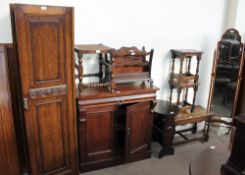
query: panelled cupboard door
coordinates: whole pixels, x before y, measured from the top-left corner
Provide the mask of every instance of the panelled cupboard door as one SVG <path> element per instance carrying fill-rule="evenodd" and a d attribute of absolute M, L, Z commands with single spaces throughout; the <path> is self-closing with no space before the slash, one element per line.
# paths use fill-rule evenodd
<path fill-rule="evenodd" d="M 151 105 L 151 101 L 145 101 L 147 102 L 142 102 L 131 105 L 127 107 L 127 116 L 125 135 L 126 142 L 125 147 L 125 156 L 126 162 L 132 162 L 130 161 L 141 160 L 139 159 L 150 157 L 151 132 L 152 124 L 153 120 L 152 119 L 152 114 L 150 109 Z"/>
<path fill-rule="evenodd" d="M 19 175 L 20 173 L 20 169 L 18 160 L 18 156 L 14 126 L 14 125 L 11 102 L 10 92 L 9 81 L 8 71 L 5 48 L 4 45 L 0 45 L 0 98 L 0 174 L 9 175 Z"/>
<path fill-rule="evenodd" d="M 78 174 L 77 162 L 77 158 L 75 102 L 74 69 L 74 57 L 73 52 L 74 48 L 73 39 L 73 8 L 67 7 L 42 6 L 32 5 L 12 4 L 11 7 L 13 30 L 13 34 L 16 38 L 14 39 L 16 43 L 20 70 L 21 87 L 22 91 L 24 114 L 30 164 L 30 174 L 34 175 L 43 174 L 53 175 L 60 174 Z"/>
<path fill-rule="evenodd" d="M 85 107 L 80 110 L 79 126 L 80 142 L 80 158 L 81 166 L 85 165 L 86 163 L 95 164 L 99 162 L 106 161 L 110 160 L 114 155 L 114 120 L 115 112 L 117 109 L 117 105 L 102 105 L 100 106 L 95 106 Z"/>

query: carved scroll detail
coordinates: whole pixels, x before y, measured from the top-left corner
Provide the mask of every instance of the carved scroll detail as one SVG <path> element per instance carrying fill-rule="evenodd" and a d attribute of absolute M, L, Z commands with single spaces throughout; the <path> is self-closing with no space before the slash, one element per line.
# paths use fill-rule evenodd
<path fill-rule="evenodd" d="M 40 97 L 44 97 L 50 95 L 59 95 L 66 94 L 67 92 L 67 85 L 61 85 L 57 86 L 54 86 L 50 87 L 30 89 L 29 92 L 30 97 L 33 98 Z"/>

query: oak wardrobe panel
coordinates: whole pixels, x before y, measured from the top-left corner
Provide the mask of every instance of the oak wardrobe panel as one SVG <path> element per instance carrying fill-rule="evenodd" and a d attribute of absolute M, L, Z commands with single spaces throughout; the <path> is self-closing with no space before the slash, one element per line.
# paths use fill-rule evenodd
<path fill-rule="evenodd" d="M 30 174 L 36 175 L 37 174 L 78 174 L 77 157 L 77 140 L 76 119 L 75 96 L 74 65 L 74 46 L 73 12 L 73 8 L 69 7 L 41 6 L 35 5 L 12 4 L 11 7 L 12 24 L 14 40 L 17 52 L 20 72 L 21 92 L 24 114 L 24 120 L 27 140 L 29 163 L 30 161 Z"/>
<path fill-rule="evenodd" d="M 28 163 L 27 150 L 25 134 L 24 127 L 23 116 L 21 98 L 19 78 L 19 72 L 17 61 L 16 52 L 13 46 L 13 44 L 7 43 L 9 44 L 4 44 L 5 48 L 6 56 L 6 61 L 8 62 L 9 76 L 9 81 L 11 96 L 13 117 L 14 121 L 17 146 L 18 150 L 19 162 L 21 169 L 21 173 L 29 172 L 28 171 Z"/>
<path fill-rule="evenodd" d="M 5 45 L 0 44 L 0 98 L 0 153 L 1 157 L 0 168 L 0 172 L 6 175 L 16 175 L 20 174 L 20 170 L 18 156 L 16 141 L 15 131 L 14 126 L 14 121 L 12 111 L 11 96 L 10 91 L 9 78 L 7 60 L 7 56 L 6 49 Z"/>

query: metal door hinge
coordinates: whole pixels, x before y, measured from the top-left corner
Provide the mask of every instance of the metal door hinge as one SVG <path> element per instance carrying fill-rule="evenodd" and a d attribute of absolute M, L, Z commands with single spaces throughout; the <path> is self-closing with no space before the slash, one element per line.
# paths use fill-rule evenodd
<path fill-rule="evenodd" d="M 131 133 L 131 128 L 127 128 L 127 134 L 130 135 Z"/>
<path fill-rule="evenodd" d="M 23 99 L 23 106 L 24 110 L 28 110 L 29 109 L 29 105 L 28 98 L 26 97 L 24 98 Z"/>

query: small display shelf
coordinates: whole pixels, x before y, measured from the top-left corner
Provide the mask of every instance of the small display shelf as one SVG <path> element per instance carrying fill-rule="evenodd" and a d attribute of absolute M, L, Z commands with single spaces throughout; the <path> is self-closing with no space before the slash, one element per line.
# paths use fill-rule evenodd
<path fill-rule="evenodd" d="M 171 85 L 176 88 L 181 87 L 192 87 L 196 85 L 198 85 L 198 83 L 195 83 L 196 76 L 192 74 L 187 73 L 180 75 L 182 74 L 178 74 L 174 73 L 172 75 L 171 81 Z"/>
<path fill-rule="evenodd" d="M 103 81 L 103 62 L 104 64 L 103 60 L 107 58 L 107 54 L 112 50 L 112 48 L 104 45 L 102 44 L 81 44 L 75 46 L 75 52 L 77 53 L 78 59 L 78 63 L 75 64 L 75 66 L 78 72 L 79 86 L 78 85 L 79 92 L 80 94 L 83 88 L 84 87 L 97 87 L 108 86 L 108 84 L 107 83 Z M 99 71 L 98 73 L 88 74 L 84 74 L 83 71 L 83 58 L 84 54 L 98 54 L 99 64 Z M 83 82 L 83 78 L 86 77 L 98 77 L 99 79 L 99 83 L 84 84 Z"/>
<path fill-rule="evenodd" d="M 145 81 L 149 82 L 152 87 L 153 83 L 153 82 L 151 78 L 151 68 L 153 53 L 153 49 L 152 49 L 148 52 L 146 52 L 144 48 L 141 50 L 135 47 L 123 47 L 119 49 L 111 51 L 109 59 L 104 59 L 104 64 L 107 66 L 106 73 L 108 80 L 109 84 L 109 88 L 112 92 L 116 92 L 117 90 L 116 88 L 117 84 L 122 83 L 129 83 L 139 81 L 141 81 L 143 86 L 144 84 L 145 86 Z"/>
<path fill-rule="evenodd" d="M 181 49 L 179 50 L 173 49 L 171 50 L 172 56 L 172 65 L 169 83 L 170 85 L 170 102 L 172 102 L 173 98 L 173 90 L 176 89 L 177 91 L 177 100 L 176 104 L 179 106 L 182 113 L 187 113 L 194 112 L 195 108 L 196 91 L 197 93 L 199 82 L 198 84 L 199 75 L 198 77 L 199 69 L 199 65 L 203 52 L 201 51 L 189 49 Z M 192 102 L 188 102 L 188 89 L 192 87 L 194 91 L 193 95 Z M 190 61 L 194 58 L 196 58 L 197 62 L 195 71 L 193 74 L 191 71 L 191 65 L 192 61 Z M 179 69 L 176 74 L 176 70 L 175 70 L 177 66 L 176 59 L 179 59 L 180 62 Z M 183 94 L 182 100 L 181 98 L 181 94 Z"/>

